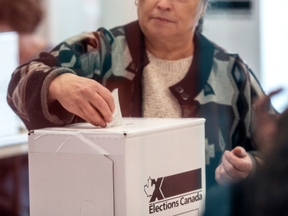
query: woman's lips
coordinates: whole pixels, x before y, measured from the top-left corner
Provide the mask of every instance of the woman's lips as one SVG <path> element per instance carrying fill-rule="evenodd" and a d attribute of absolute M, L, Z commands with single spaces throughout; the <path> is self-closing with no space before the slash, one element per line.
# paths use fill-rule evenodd
<path fill-rule="evenodd" d="M 153 17 L 153 18 L 156 22 L 163 23 L 171 23 L 172 21 L 166 18 L 160 17 Z"/>

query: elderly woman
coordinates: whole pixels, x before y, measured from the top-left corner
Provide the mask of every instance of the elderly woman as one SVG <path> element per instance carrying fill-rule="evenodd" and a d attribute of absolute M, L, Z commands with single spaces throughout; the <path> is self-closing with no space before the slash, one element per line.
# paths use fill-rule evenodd
<path fill-rule="evenodd" d="M 263 94 L 258 82 L 250 70 L 237 55 L 228 53 L 211 42 L 195 29 L 203 18 L 209 0 L 140 0 L 136 3 L 138 11 L 138 20 L 127 25 L 109 30 L 102 28 L 95 32 L 84 33 L 71 38 L 60 44 L 49 53 L 42 53 L 39 58 L 18 68 L 14 73 L 8 91 L 8 102 L 15 112 L 22 118 L 28 129 L 34 129 L 43 127 L 64 125 L 82 121 L 87 121 L 94 125 L 105 127 L 107 122 L 111 121 L 115 106 L 110 91 L 115 88 L 119 88 L 119 97 L 122 115 L 128 117 L 144 117 L 181 118 L 202 117 L 206 119 L 206 181 L 208 190 L 215 182 L 215 178 L 221 184 L 233 182 L 246 178 L 253 170 L 258 159 L 257 155 L 254 151 L 253 136 L 253 114 L 252 103 L 255 98 Z"/>

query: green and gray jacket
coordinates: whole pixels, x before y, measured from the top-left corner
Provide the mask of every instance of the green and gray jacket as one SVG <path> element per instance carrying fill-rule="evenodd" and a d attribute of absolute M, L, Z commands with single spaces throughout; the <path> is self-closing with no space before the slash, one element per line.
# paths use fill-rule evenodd
<path fill-rule="evenodd" d="M 23 65 L 16 69 L 12 76 L 8 91 L 7 99 L 9 104 L 29 129 L 58 126 L 84 121 L 66 110 L 56 101 L 49 110 L 47 103 L 47 93 L 50 82 L 58 75 L 64 73 L 72 73 L 98 81 L 111 90 L 118 87 L 121 110 L 124 117 L 142 117 L 142 85 L 141 81 L 143 69 L 149 62 L 146 51 L 143 34 L 137 21 L 127 25 L 109 30 L 102 28 L 95 32 L 84 33 L 71 38 L 61 43 L 49 53 L 41 53 L 39 58 Z M 207 190 L 215 181 L 214 173 L 224 151 L 232 149 L 236 146 L 242 146 L 248 151 L 254 149 L 253 140 L 253 132 L 254 128 L 253 121 L 254 117 L 252 103 L 259 96 L 264 94 L 257 80 L 246 64 L 235 54 L 228 53 L 211 42 L 199 33 L 195 33 L 194 39 L 195 49 L 193 61 L 187 74 L 183 80 L 170 87 L 170 91 L 177 98 L 182 110 L 182 118 L 201 117 L 206 119 L 205 129 L 206 137 L 206 162 Z"/>

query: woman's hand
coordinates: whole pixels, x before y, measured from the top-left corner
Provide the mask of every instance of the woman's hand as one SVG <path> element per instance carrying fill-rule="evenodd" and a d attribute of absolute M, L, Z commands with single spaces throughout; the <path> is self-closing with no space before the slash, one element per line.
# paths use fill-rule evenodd
<path fill-rule="evenodd" d="M 105 127 L 107 122 L 111 122 L 113 118 L 112 115 L 114 113 L 115 105 L 113 97 L 110 91 L 97 82 L 91 79 L 80 77 L 73 74 L 65 73 L 55 78 L 51 83 L 49 87 L 48 94 L 48 106 L 52 104 L 56 100 L 68 111 L 75 114 L 93 125 L 98 126 Z"/>
<path fill-rule="evenodd" d="M 240 147 L 236 147 L 231 151 L 225 151 L 223 156 L 222 158 L 222 162 L 217 168 L 215 172 L 215 177 L 218 184 L 222 185 L 231 183 L 235 183 L 246 178 L 248 176 L 252 169 L 252 161 L 250 157 L 244 148 Z"/>

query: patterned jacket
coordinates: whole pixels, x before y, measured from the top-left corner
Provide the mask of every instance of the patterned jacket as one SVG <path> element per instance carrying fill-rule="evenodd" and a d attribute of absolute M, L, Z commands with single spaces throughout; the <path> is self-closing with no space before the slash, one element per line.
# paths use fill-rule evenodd
<path fill-rule="evenodd" d="M 103 28 L 95 32 L 84 33 L 71 38 L 61 43 L 49 53 L 41 53 L 38 59 L 25 64 L 16 69 L 12 76 L 8 91 L 7 99 L 10 106 L 24 122 L 28 129 L 34 129 L 38 128 L 63 125 L 83 121 L 78 117 L 67 111 L 56 101 L 48 110 L 47 99 L 48 87 L 53 78 L 63 73 L 72 73 L 98 81 L 111 90 L 118 87 L 120 104 L 123 116 L 142 117 L 142 85 L 141 80 L 143 69 L 149 62 L 146 52 L 143 34 L 137 21 L 124 26 L 115 28 L 109 31 Z M 177 99 L 182 108 L 182 118 L 201 117 L 206 119 L 205 127 L 206 139 L 206 162 L 207 190 L 215 181 L 214 172 L 220 162 L 222 154 L 226 149 L 230 150 L 236 146 L 242 146 L 248 151 L 254 149 L 253 138 L 253 111 L 252 104 L 255 98 L 264 93 L 257 80 L 248 67 L 237 54 L 231 54 L 220 48 L 200 34 L 196 32 L 194 37 L 195 51 L 192 64 L 187 74 L 183 80 L 170 87 L 170 91 Z"/>

